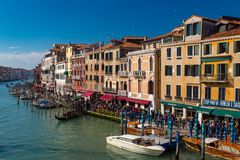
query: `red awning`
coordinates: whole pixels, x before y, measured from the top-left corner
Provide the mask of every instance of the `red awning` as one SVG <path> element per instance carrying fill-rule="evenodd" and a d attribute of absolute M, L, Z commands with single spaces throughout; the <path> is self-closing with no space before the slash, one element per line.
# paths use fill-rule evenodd
<path fill-rule="evenodd" d="M 101 100 L 105 100 L 110 101 L 114 98 L 115 98 L 115 95 L 107 94 L 104 95 L 100 97 Z"/>
<path fill-rule="evenodd" d="M 126 98 L 126 101 L 140 104 L 144 105 L 148 105 L 150 101 L 139 99 L 130 98 Z"/>
<path fill-rule="evenodd" d="M 91 91 L 87 91 L 81 96 L 88 97 L 95 93 L 96 92 Z"/>
<path fill-rule="evenodd" d="M 115 99 L 120 100 L 125 100 L 126 102 L 126 97 L 120 96 L 119 96 Z"/>

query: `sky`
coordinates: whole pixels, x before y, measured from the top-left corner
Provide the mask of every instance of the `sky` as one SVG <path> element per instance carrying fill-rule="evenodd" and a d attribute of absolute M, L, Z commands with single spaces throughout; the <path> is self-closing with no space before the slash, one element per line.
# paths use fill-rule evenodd
<path fill-rule="evenodd" d="M 91 0 L 0 0 L 0 65 L 25 68 L 30 69 L 36 66 L 40 61 L 46 51 L 55 43 L 95 43 L 101 41 L 106 43 L 112 39 L 120 39 L 124 36 L 131 35 L 154 37 L 170 31 L 175 27 L 182 24 L 182 21 L 193 15 L 197 15 L 215 19 L 223 15 L 227 15 L 231 16 L 240 17 L 239 7 L 240 5 L 240 0 L 231 0 L 227 1 L 219 0 L 185 0 L 183 1 L 177 0 Z"/>

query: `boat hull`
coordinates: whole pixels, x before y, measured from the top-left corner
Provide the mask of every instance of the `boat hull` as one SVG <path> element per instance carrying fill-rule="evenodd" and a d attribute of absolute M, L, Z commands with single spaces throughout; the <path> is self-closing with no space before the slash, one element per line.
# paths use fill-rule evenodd
<path fill-rule="evenodd" d="M 110 138 L 112 137 L 107 137 L 106 139 L 108 144 L 109 144 L 116 147 L 129 151 L 141 154 L 149 155 L 154 156 L 158 156 L 162 154 L 165 150 L 163 149 L 161 150 L 153 149 L 146 147 L 137 145 L 132 143 L 119 140 L 115 139 Z"/>
<path fill-rule="evenodd" d="M 220 150 L 220 149 L 209 146 L 205 146 L 205 153 L 212 156 L 219 157 L 226 159 L 233 160 L 240 160 L 240 155 L 238 154 L 236 154 L 222 150 Z M 184 143 L 185 141 L 186 146 L 192 149 L 197 151 L 201 151 L 201 141 L 199 138 L 198 140 L 190 138 L 183 138 Z"/>

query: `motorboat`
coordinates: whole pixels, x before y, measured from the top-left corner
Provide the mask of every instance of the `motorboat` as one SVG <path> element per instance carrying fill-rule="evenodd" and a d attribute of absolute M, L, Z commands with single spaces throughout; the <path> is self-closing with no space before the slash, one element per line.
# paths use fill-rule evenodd
<path fill-rule="evenodd" d="M 222 141 L 216 138 L 206 138 L 205 141 L 205 152 L 210 155 L 223 158 L 225 159 L 234 160 L 240 160 L 240 148 L 239 144 L 234 144 L 227 141 Z M 186 146 L 195 150 L 200 151 L 201 147 L 201 139 L 190 138 L 186 137 L 188 138 L 183 138 L 184 143 L 185 141 Z"/>
<path fill-rule="evenodd" d="M 145 140 L 143 136 L 139 136 L 130 134 L 124 134 L 126 135 L 116 136 L 112 136 L 106 137 L 106 139 L 107 143 L 116 147 L 121 148 L 125 150 L 141 154 L 149 155 L 154 156 L 158 156 L 162 154 L 165 150 L 163 147 L 157 144 L 156 144 L 154 140 L 146 139 Z"/>

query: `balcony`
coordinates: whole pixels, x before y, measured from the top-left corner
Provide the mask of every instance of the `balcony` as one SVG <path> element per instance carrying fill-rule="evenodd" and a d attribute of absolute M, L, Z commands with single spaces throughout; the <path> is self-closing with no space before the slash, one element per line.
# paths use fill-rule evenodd
<path fill-rule="evenodd" d="M 185 101 L 187 102 L 200 103 L 202 101 L 198 98 L 190 97 L 185 97 Z"/>
<path fill-rule="evenodd" d="M 118 71 L 118 75 L 121 77 L 128 77 L 128 72 L 126 71 Z"/>
<path fill-rule="evenodd" d="M 117 93 L 116 89 L 112 88 L 107 88 L 103 87 L 103 92 L 112 93 Z"/>
<path fill-rule="evenodd" d="M 144 78 L 146 74 L 146 72 L 144 71 L 134 71 L 133 74 L 134 77 L 137 78 Z"/>
<path fill-rule="evenodd" d="M 172 100 L 172 96 L 168 95 L 165 95 L 165 99 L 168 100 Z"/>
<path fill-rule="evenodd" d="M 201 82 L 206 83 L 230 83 L 233 79 L 233 78 L 230 74 L 224 73 L 219 73 L 214 75 L 212 74 L 207 74 L 209 75 L 205 74 L 201 75 Z"/>
<path fill-rule="evenodd" d="M 125 96 L 125 98 L 128 94 L 129 93 L 125 90 L 118 90 L 118 95 L 123 96 Z"/>
<path fill-rule="evenodd" d="M 175 96 L 175 100 L 180 101 L 182 101 L 183 98 L 180 96 Z"/>

